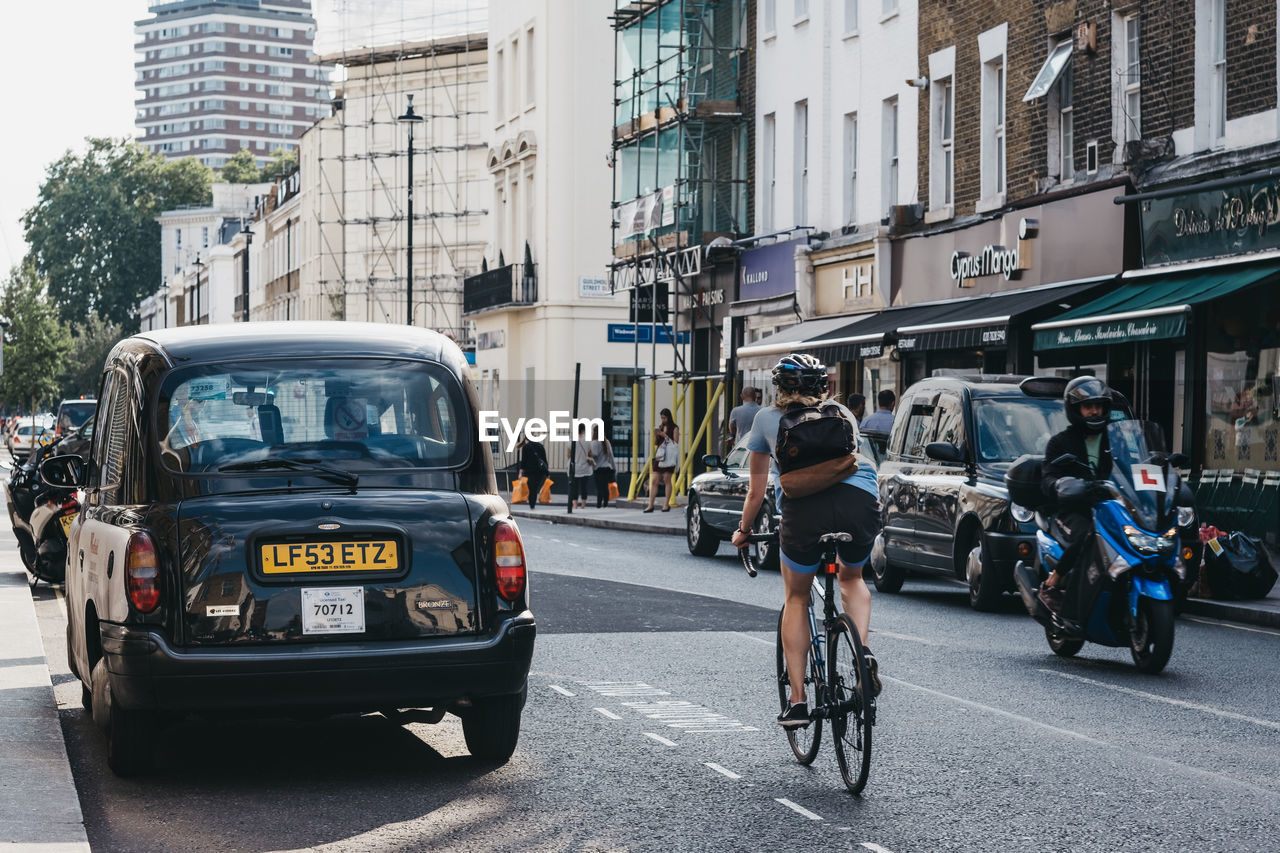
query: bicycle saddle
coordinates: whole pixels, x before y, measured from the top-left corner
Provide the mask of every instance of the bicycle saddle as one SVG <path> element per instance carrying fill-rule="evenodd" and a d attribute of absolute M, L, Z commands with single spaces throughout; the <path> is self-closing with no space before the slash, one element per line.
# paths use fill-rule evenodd
<path fill-rule="evenodd" d="M 837 533 L 829 533 L 820 537 L 819 542 L 825 544 L 832 542 L 850 542 L 853 538 L 851 534 L 843 532 Z"/>

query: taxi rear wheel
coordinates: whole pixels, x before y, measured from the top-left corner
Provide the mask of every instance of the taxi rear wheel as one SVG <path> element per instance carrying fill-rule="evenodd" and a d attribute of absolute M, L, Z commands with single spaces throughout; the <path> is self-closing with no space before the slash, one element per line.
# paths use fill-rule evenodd
<path fill-rule="evenodd" d="M 145 711 L 121 709 L 112 693 L 105 659 L 99 659 L 93 669 L 91 688 L 92 696 L 92 715 L 95 721 L 105 732 L 107 743 L 107 762 L 112 771 L 119 776 L 128 776 L 140 773 L 150 768 L 152 762 L 155 722 L 155 715 Z"/>
<path fill-rule="evenodd" d="M 527 691 L 527 685 L 520 693 L 504 696 L 490 697 L 474 701 L 472 708 L 463 714 L 462 720 L 464 736 L 467 747 L 472 756 L 483 761 L 505 763 L 513 753 L 518 741 L 522 713 Z"/>

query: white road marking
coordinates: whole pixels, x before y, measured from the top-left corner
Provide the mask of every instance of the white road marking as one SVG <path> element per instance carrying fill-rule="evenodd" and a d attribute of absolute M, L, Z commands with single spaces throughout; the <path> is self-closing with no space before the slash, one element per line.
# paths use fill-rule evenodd
<path fill-rule="evenodd" d="M 643 735 L 657 742 L 669 747 L 676 747 L 678 744 L 655 733 L 649 732 L 644 732 Z"/>
<path fill-rule="evenodd" d="M 558 685 L 550 685 L 550 689 L 559 693 L 567 697 L 573 697 L 577 695 L 570 691 L 569 691 Z"/>
<path fill-rule="evenodd" d="M 55 595 L 60 604 L 64 621 L 68 618 L 68 613 L 65 594 L 61 587 L 53 587 Z"/>
<path fill-rule="evenodd" d="M 1183 614 L 1181 618 L 1191 621 L 1203 624 L 1229 628 L 1237 630 L 1263 634 L 1274 636 L 1280 636 L 1280 632 L 1242 625 L 1233 624 L 1225 621 L 1202 618 Z"/>
<path fill-rule="evenodd" d="M 1147 753 L 1134 748 L 1105 742 L 1074 731 L 1053 726 L 1032 718 L 948 694 L 882 674 L 881 680 L 890 682 L 1001 717 L 1051 731 L 1060 735 L 1076 739 L 1109 749 L 1120 749 L 1128 751 L 1154 762 L 1198 775 L 1210 777 L 1219 781 L 1245 787 L 1273 798 L 1280 797 L 1279 792 L 1224 774 L 1184 764 Z"/>
<path fill-rule="evenodd" d="M 736 635 L 744 638 L 750 640 L 764 644 L 773 648 L 776 644 L 776 641 L 771 640 L 767 640 L 740 632 L 730 632 Z"/>
<path fill-rule="evenodd" d="M 670 695 L 669 691 L 654 687 L 643 682 L 582 682 L 583 686 L 601 695 L 610 697 L 629 696 L 663 696 Z"/>
<path fill-rule="evenodd" d="M 820 816 L 785 798 L 775 798 L 775 801 L 781 804 L 803 816 L 811 820 L 818 821 L 823 820 Z"/>
<path fill-rule="evenodd" d="M 893 852 L 880 845 L 870 842 L 861 842 L 861 846 L 875 853 L 891 853 Z"/>
<path fill-rule="evenodd" d="M 596 707 L 594 710 L 611 720 L 621 720 L 621 717 L 604 708 Z"/>
<path fill-rule="evenodd" d="M 758 731 L 756 727 L 747 726 L 736 720 L 694 703 L 682 700 L 662 700 L 649 702 L 623 702 L 624 706 L 631 708 L 649 718 L 662 722 L 669 727 L 699 732 L 716 731 Z"/>
<path fill-rule="evenodd" d="M 581 547 L 578 543 L 570 542 L 567 541 L 562 543 L 563 544 L 568 545 L 572 547 L 578 548 Z"/>
<path fill-rule="evenodd" d="M 870 632 L 873 637 L 877 636 L 914 642 L 930 646 L 934 646 L 953 645 L 950 643 L 946 643 L 928 638 L 874 629 Z"/>
<path fill-rule="evenodd" d="M 733 772 L 714 762 L 704 762 L 705 765 L 714 771 L 733 780 L 739 780 L 743 778 L 742 776 Z"/>
<path fill-rule="evenodd" d="M 1037 671 L 1070 680 L 1115 691 L 1133 696 L 1206 713 L 1225 718 L 1254 724 L 1260 726 L 1280 730 L 1280 722 L 1252 717 L 1212 706 L 1180 700 L 1080 676 L 1046 669 L 1040 669 Z"/>

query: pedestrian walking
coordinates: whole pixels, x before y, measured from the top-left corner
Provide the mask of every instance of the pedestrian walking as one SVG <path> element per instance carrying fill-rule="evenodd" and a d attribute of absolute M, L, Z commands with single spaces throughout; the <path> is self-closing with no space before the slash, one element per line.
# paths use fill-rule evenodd
<path fill-rule="evenodd" d="M 613 449 L 607 437 L 600 440 L 593 440 L 587 443 L 588 453 L 592 463 L 597 495 L 596 508 L 607 508 L 610 504 L 610 487 L 615 481 L 616 475 L 613 457 Z"/>
<path fill-rule="evenodd" d="M 674 472 L 679 462 L 679 429 L 673 420 L 670 409 L 663 408 L 660 412 L 660 423 L 654 431 L 654 452 L 647 507 L 642 511 L 647 513 L 653 511 L 659 485 L 665 484 L 665 505 L 661 511 L 666 512 L 672 508 Z"/>
<path fill-rule="evenodd" d="M 864 394 L 855 393 L 849 396 L 847 406 L 860 426 L 865 416 L 866 400 Z"/>
<path fill-rule="evenodd" d="M 530 440 L 527 436 L 522 435 L 517 446 L 520 453 L 517 476 L 527 478 L 528 488 L 528 500 L 530 509 L 536 508 L 538 497 L 544 483 L 547 479 L 549 472 L 545 448 L 541 442 Z"/>
<path fill-rule="evenodd" d="M 888 433 L 891 429 L 893 422 L 893 410 L 896 400 L 896 394 L 891 389 L 882 389 L 877 396 L 878 409 L 872 414 L 866 417 L 864 421 L 860 423 L 860 428 L 864 431 L 870 431 Z"/>
<path fill-rule="evenodd" d="M 728 419 L 728 427 L 731 445 L 735 447 L 743 440 L 750 431 L 756 414 L 762 408 L 756 400 L 757 390 L 752 386 L 744 386 L 740 395 L 741 403 L 730 411 Z"/>
<path fill-rule="evenodd" d="M 570 499 L 576 508 L 585 508 L 588 489 L 588 485 L 592 477 L 593 462 L 586 439 L 586 425 L 579 423 L 577 433 L 577 437 L 571 446 L 570 457 L 570 464 L 573 478 Z"/>

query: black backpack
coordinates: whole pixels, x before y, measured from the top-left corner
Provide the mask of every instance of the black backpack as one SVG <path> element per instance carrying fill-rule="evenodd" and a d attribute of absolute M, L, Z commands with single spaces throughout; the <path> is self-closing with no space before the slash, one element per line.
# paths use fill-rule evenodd
<path fill-rule="evenodd" d="M 829 402 L 816 406 L 791 405 L 779 421 L 775 456 L 780 474 L 849 456 L 855 453 L 854 428 L 837 404 Z"/>

